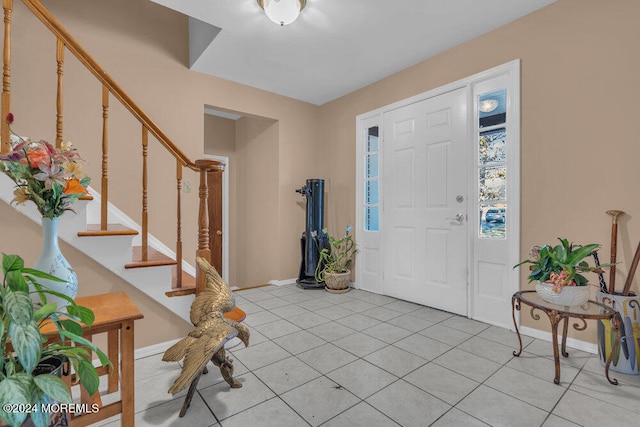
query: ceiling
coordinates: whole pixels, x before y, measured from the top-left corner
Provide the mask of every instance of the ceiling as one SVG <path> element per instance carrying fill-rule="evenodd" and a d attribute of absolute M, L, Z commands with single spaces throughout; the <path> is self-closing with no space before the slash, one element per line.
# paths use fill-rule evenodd
<path fill-rule="evenodd" d="M 307 5 L 297 20 L 290 25 L 281 27 L 270 21 L 255 0 L 150 0 L 190 16 L 190 63 L 191 69 L 318 105 L 324 104 L 508 23 L 555 1 L 550 0 L 307 0 Z"/>

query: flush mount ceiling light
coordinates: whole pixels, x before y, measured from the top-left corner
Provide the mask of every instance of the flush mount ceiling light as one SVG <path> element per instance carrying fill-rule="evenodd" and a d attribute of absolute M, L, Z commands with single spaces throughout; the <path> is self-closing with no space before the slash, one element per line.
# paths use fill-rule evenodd
<path fill-rule="evenodd" d="M 486 113 L 494 111 L 498 106 L 499 104 L 498 100 L 494 99 L 486 99 L 479 102 L 479 110 Z"/>
<path fill-rule="evenodd" d="M 257 0 L 258 4 L 263 8 L 268 18 L 275 23 L 281 26 L 287 25 L 295 21 L 304 7 L 306 6 L 306 0 Z"/>

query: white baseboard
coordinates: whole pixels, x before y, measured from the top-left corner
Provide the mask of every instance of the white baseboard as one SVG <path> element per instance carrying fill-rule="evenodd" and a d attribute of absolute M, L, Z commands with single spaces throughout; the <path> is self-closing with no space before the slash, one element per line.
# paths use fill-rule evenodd
<path fill-rule="evenodd" d="M 568 337 L 566 343 L 568 347 L 594 354 L 598 354 L 597 344 L 583 341 Z M 528 327 L 524 326 L 520 326 L 520 331 L 522 335 L 526 335 L 535 338 L 544 340 L 550 342 L 552 341 L 552 337 L 551 333 Z"/>
<path fill-rule="evenodd" d="M 160 343 L 145 347 L 141 348 L 135 350 L 134 355 L 134 359 L 140 359 L 162 353 L 174 344 L 178 342 L 182 338 L 178 338 L 173 340 Z"/>
<path fill-rule="evenodd" d="M 296 278 L 291 278 L 293 279 L 277 280 L 270 280 L 268 283 L 268 284 L 278 286 L 282 286 L 286 285 L 295 284 L 297 280 Z"/>

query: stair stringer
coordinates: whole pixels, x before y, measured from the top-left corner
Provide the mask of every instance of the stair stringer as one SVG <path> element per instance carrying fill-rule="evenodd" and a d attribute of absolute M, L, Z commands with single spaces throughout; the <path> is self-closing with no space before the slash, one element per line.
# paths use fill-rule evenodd
<path fill-rule="evenodd" d="M 186 321 L 190 322 L 189 311 L 195 295 L 168 298 L 165 293 L 170 288 L 172 279 L 172 266 L 156 266 L 140 268 L 125 269 L 124 265 L 132 261 L 132 247 L 141 243 L 141 236 L 90 236 L 78 237 L 77 232 L 87 230 L 87 224 L 99 223 L 101 199 L 100 194 L 90 187 L 89 192 L 94 198 L 90 201 L 80 200 L 73 205 L 77 213 L 68 212 L 61 216 L 59 222 L 59 238 L 85 254 L 160 304 Z M 141 226 L 109 202 L 108 207 L 108 215 L 110 222 L 122 224 L 134 230 L 141 231 Z M 14 182 L 4 174 L 0 172 L 0 199 L 9 205 L 13 197 Z M 34 204 L 29 202 L 24 205 L 14 206 L 15 210 L 29 218 L 37 224 L 41 224 L 41 216 Z M 175 260 L 175 253 L 156 238 L 149 234 L 148 241 L 150 246 Z M 184 271 L 195 276 L 195 268 L 183 260 L 182 262 Z"/>

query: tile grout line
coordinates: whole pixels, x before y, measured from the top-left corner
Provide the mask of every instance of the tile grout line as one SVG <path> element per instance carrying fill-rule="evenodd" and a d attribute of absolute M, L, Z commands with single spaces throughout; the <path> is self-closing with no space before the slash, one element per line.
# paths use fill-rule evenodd
<path fill-rule="evenodd" d="M 303 360 L 299 359 L 297 356 L 292 354 L 292 357 L 294 357 L 301 362 L 308 366 L 312 369 L 320 374 L 320 377 L 317 377 L 304 383 L 299 385 L 291 390 L 287 391 L 287 393 L 305 385 L 312 381 L 314 381 L 318 379 L 319 378 L 324 378 L 330 382 L 336 384 L 337 384 L 342 387 L 344 387 L 344 386 L 336 382 L 326 375 L 337 370 L 344 366 L 348 365 L 339 366 L 332 370 L 325 373 L 319 372 L 314 368 Z M 337 414 L 336 414 L 321 424 L 325 424 L 331 420 L 337 417 L 356 406 L 362 403 L 364 403 L 370 406 L 372 406 L 365 401 L 367 400 L 361 398 L 345 388 L 346 391 L 355 396 L 359 400 L 355 404 L 350 406 Z M 372 363 L 367 361 L 364 358 L 352 353 L 347 350 L 340 347 L 334 344 L 330 341 L 327 341 L 327 344 L 331 344 L 340 349 L 352 355 L 357 359 L 353 361 L 348 364 L 353 363 L 358 360 L 362 360 L 368 363 Z M 391 383 L 367 397 L 368 398 L 381 391 L 385 388 L 399 381 L 401 378 L 392 373 L 387 371 L 382 368 L 378 367 L 386 372 L 387 372 L 395 377 L 396 379 Z M 291 408 L 294 412 L 308 423 L 308 421 L 285 401 L 281 398 L 279 394 L 275 395 L 281 399 L 285 404 Z M 250 371 L 253 375 L 257 377 L 265 386 L 275 394 L 275 391 L 270 388 L 259 376 L 252 371 Z M 323 340 L 326 341 L 325 339 L 308 330 L 314 327 L 319 325 L 315 325 L 309 328 L 303 329 L 301 330 L 303 330 L 310 333 L 318 338 Z M 379 413 L 393 421 L 393 422 L 397 424 L 397 422 L 391 418 L 386 414 L 379 411 L 378 410 Z M 283 336 L 275 338 L 275 339 L 285 337 L 294 333 L 298 332 L 300 331 L 297 331 L 292 333 L 283 335 Z M 339 319 L 333 320 L 329 319 L 327 320 L 329 321 L 324 323 L 329 323 L 333 322 L 337 323 L 336 320 L 341 320 Z M 354 330 L 354 333 L 343 337 L 344 339 L 348 336 L 354 335 L 356 333 L 362 332 Z M 385 348 L 392 346 L 392 344 L 388 343 L 385 342 Z M 316 313 L 313 310 L 302 307 L 304 309 L 308 311 L 309 312 L 311 312 Z M 290 354 L 287 350 L 279 346 L 281 348 L 285 351 Z M 271 313 L 271 310 L 267 309 L 263 309 L 269 312 Z M 388 323 L 385 321 L 379 321 L 382 323 Z M 381 349 L 377 350 L 369 354 L 372 354 Z M 346 316 L 342 318 L 345 318 L 351 316 L 349 315 Z M 269 338 L 269 340 L 273 342 L 273 339 Z M 404 314 L 400 314 L 398 317 L 402 316 Z M 308 351 L 314 350 L 312 349 L 314 348 L 307 350 Z M 290 304 L 294 304 L 297 306 L 295 302 Z M 428 360 L 425 364 L 430 362 Z M 273 313 L 272 314 L 273 314 L 277 316 L 277 314 Z M 340 325 L 345 327 L 347 327 L 344 325 Z M 414 333 L 416 332 L 408 331 L 410 332 Z M 278 344 L 274 342 L 274 344 L 278 345 Z M 316 348 L 320 347 L 319 345 L 318 347 L 314 347 Z M 374 409 L 377 411 L 376 407 Z M 359 314 L 361 313 L 357 313 L 355 314 Z M 377 320 L 379 319 L 375 319 L 373 320 Z M 325 344 L 321 344 L 321 346 L 323 345 Z M 266 365 L 264 366 L 268 366 L 270 365 Z M 374 365 L 372 366 L 376 366 L 378 365 Z M 338 340 L 341 339 L 340 337 Z M 423 365 L 420 366 L 424 366 L 424 363 Z M 273 362 L 276 363 L 278 362 Z"/>
<path fill-rule="evenodd" d="M 446 404 L 446 405 L 450 406 L 448 410 L 443 413 L 438 419 L 444 416 L 454 408 L 456 407 L 456 405 L 452 405 L 436 396 L 405 380 L 404 379 L 406 376 L 426 365 L 432 362 L 432 361 L 425 359 L 420 356 L 400 348 L 393 345 L 395 343 L 388 343 L 384 341 L 380 340 L 386 344 L 383 348 L 374 351 L 362 357 L 356 354 L 349 352 L 349 350 L 344 349 L 330 342 L 329 343 L 351 354 L 357 358 L 356 360 L 345 365 L 338 367 L 335 369 L 326 373 L 322 374 L 322 376 L 327 378 L 330 382 L 337 383 L 330 378 L 326 375 L 339 369 L 352 363 L 354 363 L 358 360 L 362 360 L 367 363 L 371 364 L 395 377 L 396 379 L 382 388 L 376 391 L 370 395 L 363 399 L 358 397 L 361 401 L 337 414 L 328 420 L 324 424 L 330 420 L 337 417 L 360 403 L 364 403 L 371 406 L 366 400 L 368 398 L 380 392 L 401 380 L 414 387 L 428 394 L 434 398 L 439 400 Z M 382 367 L 381 367 L 370 362 L 365 359 L 366 356 L 373 354 L 384 349 L 389 347 L 393 347 L 399 350 L 404 351 L 417 357 L 425 361 L 425 362 L 411 371 L 400 377 L 393 373 L 388 371 Z M 397 312 L 400 314 L 387 320 L 383 320 L 377 319 L 362 313 L 362 312 L 355 314 L 360 314 L 371 318 L 380 322 L 379 324 L 386 323 L 384 324 L 389 324 L 388 321 L 405 315 L 410 315 L 410 313 L 420 310 L 422 308 L 418 308 L 409 312 Z M 448 317 L 437 322 L 433 322 L 433 325 L 422 329 L 421 331 L 429 328 L 430 327 L 441 323 L 454 316 L 456 316 L 453 314 Z M 372 338 L 377 339 L 363 331 L 370 329 L 371 328 L 366 328 L 362 331 L 357 331 L 355 331 L 354 334 L 348 335 L 346 337 L 353 335 L 356 333 L 362 333 Z M 407 329 L 402 327 L 390 324 L 391 325 L 405 330 L 412 333 L 409 336 L 420 333 L 420 331 L 416 332 Z M 397 424 L 397 421 L 392 419 L 390 416 L 382 412 L 378 411 L 383 415 L 391 420 Z M 469 336 L 470 338 L 482 332 L 480 330 L 477 334 Z M 400 340 L 394 341 L 396 342 L 400 341 L 405 338 L 401 338 Z M 344 387 L 344 386 L 338 383 L 340 386 Z M 479 383 L 476 388 L 480 386 Z M 443 344 L 451 345 L 447 343 Z M 438 420 L 434 420 L 435 423 Z M 344 318 L 349 317 L 348 315 Z M 382 307 L 381 305 L 377 307 Z M 371 327 L 378 326 L 375 325 Z M 456 329 L 455 327 L 451 329 Z M 465 332 L 464 330 L 460 332 Z M 476 418 L 472 416 L 475 420 Z M 313 333 L 307 330 L 308 332 Z M 455 348 L 455 346 L 451 348 Z M 466 414 L 470 416 L 472 415 Z M 301 362 L 305 363 L 304 361 Z M 322 338 L 323 337 L 317 337 Z"/>
<path fill-rule="evenodd" d="M 515 356 L 513 356 L 499 366 L 495 371 L 482 381 L 480 382 L 468 377 L 445 366 L 440 365 L 434 361 L 454 349 L 472 354 L 473 356 L 488 360 L 494 361 L 485 356 L 471 352 L 459 347 L 470 340 L 477 337 L 492 343 L 509 346 L 498 339 L 488 338 L 480 335 L 489 329 L 493 326 L 488 325 L 478 332 L 472 333 L 460 326 L 454 326 L 443 324 L 448 320 L 454 318 L 459 315 L 452 314 L 433 308 L 424 306 L 416 308 L 410 311 L 403 311 L 393 310 L 399 315 L 383 320 L 372 316 L 366 313 L 368 311 L 383 308 L 388 305 L 401 301 L 371 302 L 374 299 L 361 299 L 356 296 L 350 297 L 350 300 L 340 304 L 334 303 L 335 298 L 331 298 L 332 301 L 327 301 L 333 306 L 323 307 L 317 307 L 309 308 L 297 305 L 311 301 L 310 299 L 303 299 L 296 302 L 289 301 L 282 297 L 275 295 L 267 295 L 271 298 L 261 298 L 256 302 L 247 299 L 248 302 L 260 308 L 256 313 L 263 312 L 270 313 L 279 319 L 271 322 L 267 322 L 254 326 L 250 326 L 254 329 L 258 326 L 267 325 L 279 320 L 284 320 L 296 326 L 299 326 L 289 321 L 287 317 L 280 316 L 272 311 L 282 307 L 289 306 L 299 307 L 307 313 L 312 313 L 317 316 L 325 317 L 316 312 L 349 303 L 355 301 L 363 302 L 372 305 L 373 307 L 360 311 L 356 311 L 339 318 L 325 318 L 327 321 L 320 324 L 306 327 L 294 332 L 290 332 L 280 336 L 272 338 L 265 335 L 265 342 L 270 342 L 274 344 L 289 355 L 285 357 L 292 357 L 319 374 L 319 376 L 303 383 L 286 392 L 287 393 L 305 385 L 312 381 L 322 378 L 332 383 L 342 385 L 329 378 L 328 375 L 343 367 L 360 360 L 370 364 L 394 376 L 396 379 L 384 387 L 377 391 L 362 399 L 354 394 L 345 387 L 346 391 L 354 395 L 358 401 L 352 405 L 338 413 L 333 415 L 322 423 L 323 425 L 336 418 L 360 404 L 363 403 L 371 407 L 385 417 L 397 423 L 393 418 L 371 406 L 366 400 L 372 396 L 382 391 L 401 380 L 445 403 L 449 406 L 449 409 L 439 416 L 434 423 L 446 416 L 454 408 L 472 418 L 484 422 L 478 418 L 461 410 L 456 406 L 482 385 L 490 388 L 504 395 L 515 399 L 532 407 L 546 412 L 545 423 L 550 417 L 557 406 L 565 396 L 580 374 L 584 372 L 592 372 L 585 369 L 586 363 L 579 368 L 578 372 L 557 400 L 551 410 L 547 411 L 509 394 L 501 390 L 495 388 L 488 385 L 487 381 L 508 365 L 513 360 Z M 405 378 L 412 373 L 431 363 L 449 371 L 478 383 L 472 390 L 467 393 L 454 404 L 450 404 L 415 385 L 408 382 Z M 410 334 L 403 338 L 390 342 L 380 340 L 384 345 L 383 347 L 365 355 L 361 356 L 357 355 L 335 343 L 335 342 L 352 335 L 360 333 L 373 339 L 378 339 L 375 335 L 371 335 L 366 331 L 379 325 L 386 325 L 402 329 Z M 398 376 L 388 371 L 383 367 L 374 364 L 365 359 L 365 357 L 382 350 L 390 348 L 389 347 L 403 351 L 420 358 L 426 362 L 402 376 Z M 330 344 L 355 357 L 355 360 L 325 373 L 317 371 L 314 367 L 298 357 L 299 355 L 316 349 L 326 344 Z M 411 352 L 395 346 L 399 341 L 415 335 L 419 335 L 451 347 L 448 350 L 430 360 Z M 415 312 L 423 308 L 427 308 L 438 312 L 450 314 L 448 317 L 435 322 L 426 318 L 413 316 L 430 323 L 432 324 L 417 331 L 411 330 L 404 327 L 389 322 L 404 316 L 410 316 Z M 300 353 L 294 354 L 274 341 L 300 332 L 307 332 L 323 342 Z M 457 344 L 453 345 L 421 333 L 436 325 L 439 325 L 460 332 L 470 334 L 470 336 Z M 343 337 L 329 341 L 313 332 L 309 329 L 328 323 L 336 323 L 342 327 L 351 329 L 353 332 Z M 269 390 L 275 395 L 271 398 L 243 410 L 226 418 L 230 418 L 273 399 L 273 397 L 278 397 L 285 405 L 308 424 L 310 423 L 269 386 L 255 372 L 259 369 L 275 364 L 284 359 L 281 359 L 277 361 L 254 369 L 246 369 L 253 375 Z M 356 315 L 360 315 L 379 322 L 378 324 L 359 330 L 353 330 L 346 325 L 338 321 Z M 261 306 L 258 302 L 274 298 L 278 298 L 288 303 L 269 309 Z M 215 416 L 213 417 L 221 424 L 223 423 L 217 418 L 205 400 L 208 410 Z M 534 378 L 541 379 L 526 372 L 516 369 L 519 372 Z M 535 339 L 523 347 L 523 351 L 537 340 Z M 538 355 L 533 352 L 533 356 L 549 359 L 543 355 Z M 461 316 L 460 319 L 473 321 L 474 320 Z M 263 294 L 269 294 L 269 291 L 259 290 Z M 296 290 L 295 292 L 287 295 L 295 295 L 301 292 Z M 197 391 L 203 401 L 205 401 L 199 390 Z M 297 301 L 299 298 L 290 297 Z M 578 391 L 572 390 L 577 393 L 584 394 Z M 325 298 L 319 298 L 319 302 Z M 350 310 L 345 307 L 344 310 Z"/>

